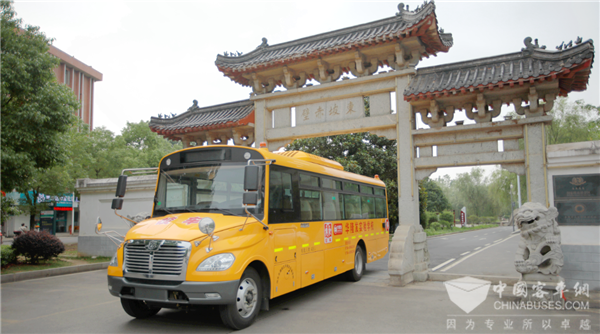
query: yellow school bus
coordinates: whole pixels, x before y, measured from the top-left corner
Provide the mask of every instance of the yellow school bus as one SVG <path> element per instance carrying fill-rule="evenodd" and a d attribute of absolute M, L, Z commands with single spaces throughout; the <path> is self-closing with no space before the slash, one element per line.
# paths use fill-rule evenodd
<path fill-rule="evenodd" d="M 385 185 L 378 177 L 372 178 L 346 172 L 339 163 L 303 152 L 293 151 L 271 153 L 265 147 L 257 148 L 215 145 L 184 149 L 164 157 L 159 164 L 152 217 L 138 223 L 129 230 L 108 267 L 108 285 L 110 293 L 119 298 L 126 313 L 137 318 L 146 318 L 154 315 L 162 308 L 187 308 L 196 305 L 218 305 L 224 324 L 237 330 L 251 325 L 260 310 L 268 310 L 269 300 L 342 273 L 350 280 L 359 281 L 365 269 L 365 264 L 383 258 L 388 251 L 389 227 Z M 127 178 L 121 175 L 113 205 L 115 213 L 122 208 Z"/>

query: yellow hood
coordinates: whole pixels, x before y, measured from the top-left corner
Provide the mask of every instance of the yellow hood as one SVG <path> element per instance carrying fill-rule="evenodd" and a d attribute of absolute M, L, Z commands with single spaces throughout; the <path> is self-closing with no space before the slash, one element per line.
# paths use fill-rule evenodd
<path fill-rule="evenodd" d="M 201 219 L 207 217 L 212 218 L 215 222 L 215 233 L 237 226 L 241 226 L 247 217 L 237 216 L 228 216 L 216 213 L 179 213 L 146 220 L 137 224 L 129 230 L 126 236 L 126 240 L 133 239 L 155 239 L 192 241 L 207 235 L 199 231 L 198 224 Z"/>

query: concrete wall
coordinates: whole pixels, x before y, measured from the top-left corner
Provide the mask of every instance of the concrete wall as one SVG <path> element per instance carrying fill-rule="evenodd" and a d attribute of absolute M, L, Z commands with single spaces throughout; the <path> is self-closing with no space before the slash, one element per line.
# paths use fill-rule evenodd
<path fill-rule="evenodd" d="M 19 230 L 20 230 L 20 227 L 23 222 L 28 229 L 29 229 L 30 221 L 30 216 L 28 215 L 20 215 L 18 216 L 14 216 L 10 217 L 3 227 L 2 230 L 2 234 L 5 236 L 9 237 L 13 237 L 14 236 L 14 232 L 12 231 Z"/>
<path fill-rule="evenodd" d="M 118 178 L 108 179 L 77 179 L 77 188 L 81 195 L 80 204 L 80 231 L 78 241 L 78 252 L 85 255 L 113 256 L 118 247 L 107 237 L 95 233 L 95 227 L 98 216 L 102 219 L 103 225 L 102 232 L 115 231 L 122 235 L 126 234 L 130 227 L 129 223 L 117 216 L 111 208 L 112 199 L 115 198 L 115 192 Z M 123 209 L 118 213 L 124 216 L 133 216 L 141 212 L 152 213 L 153 199 L 157 175 L 149 176 L 133 176 L 128 178 L 126 194 L 124 198 Z"/>
<path fill-rule="evenodd" d="M 581 284 L 588 283 L 591 290 L 600 290 L 600 226 L 561 226 L 562 248 L 564 256 L 564 266 L 560 274 L 566 281 L 567 288 L 571 290 L 577 282 Z M 585 142 L 551 145 L 547 146 L 548 170 L 547 180 L 548 184 L 548 196 L 550 205 L 555 207 L 552 177 L 556 175 L 576 175 L 600 173 L 600 141 Z"/>

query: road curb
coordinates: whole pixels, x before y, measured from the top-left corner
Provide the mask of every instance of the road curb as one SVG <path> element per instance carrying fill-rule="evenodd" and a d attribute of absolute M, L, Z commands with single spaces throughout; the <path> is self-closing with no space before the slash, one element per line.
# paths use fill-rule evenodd
<path fill-rule="evenodd" d="M 108 267 L 109 262 L 103 262 L 97 263 L 84 265 L 80 265 L 65 267 L 25 272 L 11 274 L 1 275 L 0 279 L 2 284 L 7 283 L 20 281 L 40 278 L 63 275 L 82 272 L 89 271 L 104 269 Z"/>
<path fill-rule="evenodd" d="M 468 276 L 479 279 L 491 281 L 492 283 L 497 284 L 501 281 L 509 285 L 513 285 L 517 283 L 520 279 L 519 277 L 501 276 L 483 275 L 465 274 L 461 274 L 441 273 L 429 272 L 429 281 L 447 281 Z"/>

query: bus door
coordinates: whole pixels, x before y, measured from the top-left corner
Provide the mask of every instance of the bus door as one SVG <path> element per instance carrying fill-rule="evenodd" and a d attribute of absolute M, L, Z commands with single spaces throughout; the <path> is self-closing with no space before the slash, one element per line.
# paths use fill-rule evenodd
<path fill-rule="evenodd" d="M 269 226 L 272 230 L 273 234 L 271 235 L 273 252 L 274 266 L 272 281 L 272 296 L 276 297 L 299 288 L 300 286 L 300 279 L 297 268 L 299 249 L 297 244 L 296 229 L 296 224 L 292 223 L 295 219 L 295 205 L 297 205 L 297 196 L 294 191 L 294 185 L 292 172 L 284 168 L 272 164 L 269 177 L 269 217 L 268 215 Z"/>

